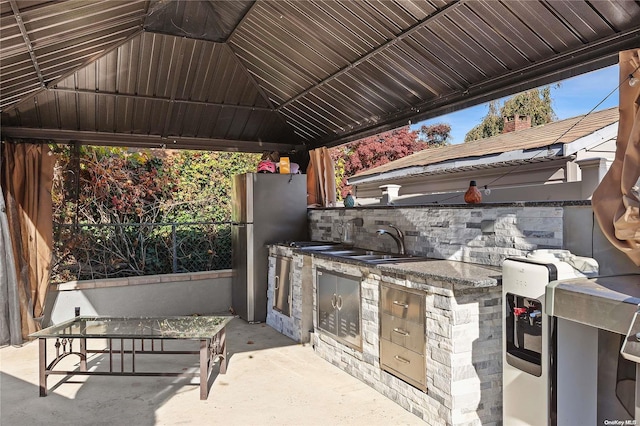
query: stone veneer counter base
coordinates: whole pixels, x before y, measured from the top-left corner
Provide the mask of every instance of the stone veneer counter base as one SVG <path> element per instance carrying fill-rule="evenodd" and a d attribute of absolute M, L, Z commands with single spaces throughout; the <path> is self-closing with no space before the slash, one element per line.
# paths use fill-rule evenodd
<path fill-rule="evenodd" d="M 294 259 L 292 290 L 292 317 L 286 317 L 271 309 L 266 320 L 271 326 L 299 341 L 301 334 L 297 329 L 302 321 L 301 317 L 313 315 L 314 332 L 310 337 L 317 355 L 366 383 L 430 425 L 464 425 L 499 424 L 502 416 L 501 311 L 500 268 L 445 260 L 377 265 L 367 264 L 359 260 L 339 259 L 317 253 L 311 254 L 288 247 L 275 245 L 270 248 L 272 255 L 288 256 Z M 426 345 L 425 349 L 427 390 L 423 392 L 380 368 L 380 288 L 382 283 L 423 291 L 425 299 Z M 360 279 L 362 351 L 350 348 L 318 329 L 316 301 L 311 305 L 304 306 L 301 297 L 304 288 L 312 283 L 314 299 L 317 292 L 317 268 L 333 271 Z M 269 293 L 273 298 L 273 271 L 274 263 L 270 261 Z M 310 265 L 305 273 L 299 269 L 302 265 Z"/>

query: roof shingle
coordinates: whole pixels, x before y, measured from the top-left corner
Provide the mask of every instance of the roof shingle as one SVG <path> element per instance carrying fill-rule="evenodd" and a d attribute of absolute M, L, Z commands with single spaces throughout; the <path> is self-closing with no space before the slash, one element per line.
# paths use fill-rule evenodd
<path fill-rule="evenodd" d="M 577 140 L 618 121 L 619 117 L 618 108 L 614 107 L 587 115 L 582 115 L 523 130 L 508 133 L 466 143 L 435 148 L 426 149 L 383 165 L 356 174 L 351 178 L 359 178 L 413 167 L 426 166 L 457 159 L 479 157 L 511 151 L 533 149 L 560 143 L 567 144 Z"/>

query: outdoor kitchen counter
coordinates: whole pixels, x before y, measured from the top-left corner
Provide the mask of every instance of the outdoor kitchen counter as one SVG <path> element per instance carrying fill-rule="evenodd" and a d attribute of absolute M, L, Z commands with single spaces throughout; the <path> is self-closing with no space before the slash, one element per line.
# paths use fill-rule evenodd
<path fill-rule="evenodd" d="M 285 244 L 276 246 L 289 248 L 294 253 L 310 256 L 321 259 L 350 264 L 361 268 L 376 269 L 386 274 L 412 276 L 423 279 L 437 279 L 451 284 L 455 287 L 492 287 L 501 284 L 501 267 L 475 264 L 457 261 L 427 258 L 423 261 L 408 261 L 381 263 L 370 263 L 362 260 L 325 254 L 320 251 L 310 251 L 298 248 L 292 248 Z"/>
<path fill-rule="evenodd" d="M 275 301 L 275 275 L 278 257 L 291 258 L 291 314 L 287 316 L 268 305 L 267 324 L 296 341 L 311 343 L 317 355 L 377 390 L 429 424 L 467 425 L 472 424 L 500 424 L 502 410 L 502 343 L 500 331 L 502 327 L 501 271 L 500 267 L 429 258 L 379 262 L 326 253 L 319 249 L 303 249 L 286 244 L 270 245 L 269 300 Z M 347 309 L 337 309 L 336 296 Z"/>
<path fill-rule="evenodd" d="M 452 283 L 454 287 L 458 286 L 477 287 L 491 287 L 499 285 L 501 281 L 501 270 L 499 267 L 479 265 L 457 261 L 444 260 L 438 259 L 433 259 L 425 261 L 415 261 L 385 264 L 375 265 L 369 265 L 377 268 L 384 272 L 389 273 L 415 276 L 426 279 L 433 278 Z"/>

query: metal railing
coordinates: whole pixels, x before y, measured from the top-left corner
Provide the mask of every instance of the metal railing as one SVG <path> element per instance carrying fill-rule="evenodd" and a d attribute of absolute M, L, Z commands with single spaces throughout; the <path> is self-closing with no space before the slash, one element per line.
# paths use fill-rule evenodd
<path fill-rule="evenodd" d="M 226 269 L 231 268 L 231 222 L 189 222 L 185 223 L 122 223 L 100 224 L 54 224 L 54 256 L 50 283 L 103 278 L 107 278 Z"/>

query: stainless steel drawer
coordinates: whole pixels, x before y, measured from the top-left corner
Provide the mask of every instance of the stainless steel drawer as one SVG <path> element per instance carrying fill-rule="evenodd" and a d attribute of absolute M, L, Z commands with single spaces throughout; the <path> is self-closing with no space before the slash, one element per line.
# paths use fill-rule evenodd
<path fill-rule="evenodd" d="M 383 285 L 381 287 L 382 296 L 381 294 L 382 313 L 387 313 L 396 317 L 419 323 L 424 323 L 425 311 L 425 293 L 415 293 L 400 289 L 390 287 Z"/>
<path fill-rule="evenodd" d="M 382 369 L 423 390 L 426 390 L 426 376 L 425 357 L 406 348 L 383 339 L 380 339 L 380 348 L 381 354 L 380 359 Z"/>
<path fill-rule="evenodd" d="M 426 343 L 424 322 L 420 323 L 406 320 L 384 313 L 381 316 L 381 338 L 409 349 L 414 352 L 421 354 L 425 354 L 425 341 Z"/>

